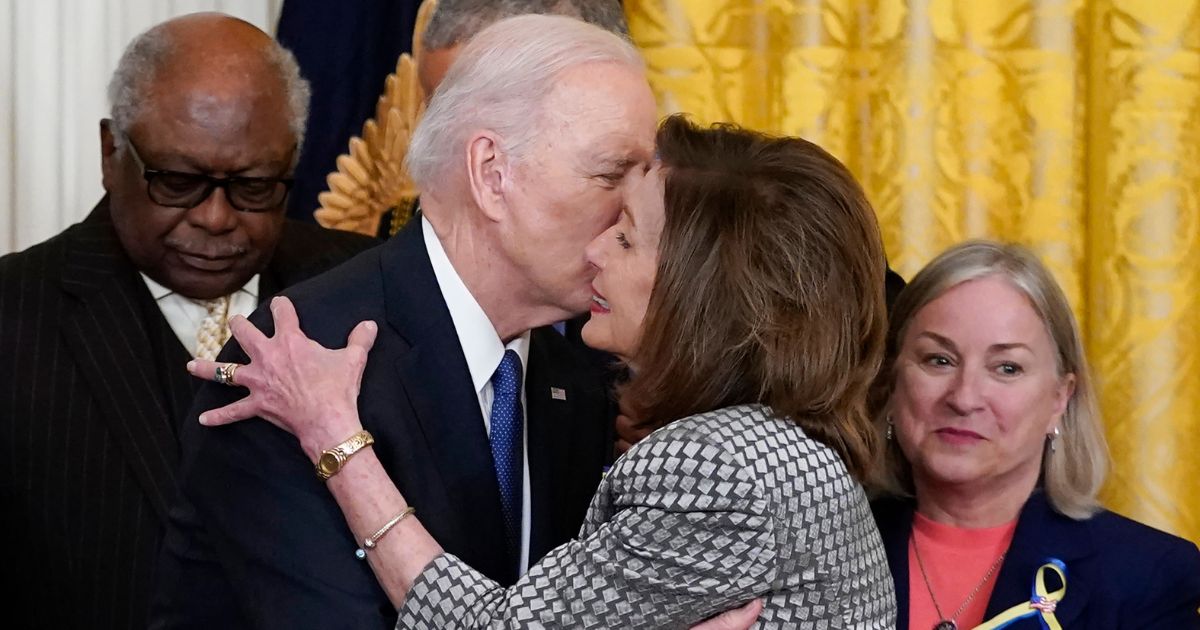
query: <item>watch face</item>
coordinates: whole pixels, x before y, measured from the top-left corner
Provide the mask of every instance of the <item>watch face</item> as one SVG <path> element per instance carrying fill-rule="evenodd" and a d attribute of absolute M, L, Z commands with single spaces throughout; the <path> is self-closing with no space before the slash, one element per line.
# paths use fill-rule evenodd
<path fill-rule="evenodd" d="M 319 459 L 317 465 L 320 471 L 329 477 L 339 471 L 340 466 L 340 462 L 337 456 L 331 452 L 324 452 Z"/>

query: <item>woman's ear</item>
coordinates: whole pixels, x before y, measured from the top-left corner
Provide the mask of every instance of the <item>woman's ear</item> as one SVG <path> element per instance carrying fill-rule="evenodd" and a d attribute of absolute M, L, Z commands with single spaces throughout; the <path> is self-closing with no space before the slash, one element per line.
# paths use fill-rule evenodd
<path fill-rule="evenodd" d="M 505 193 L 510 187 L 511 168 L 508 157 L 501 148 L 498 136 L 489 130 L 482 130 L 472 135 L 467 145 L 467 178 L 473 200 L 486 217 L 496 222 L 502 219 L 507 209 Z"/>
<path fill-rule="evenodd" d="M 1068 373 L 1061 378 L 1055 392 L 1055 409 L 1052 415 L 1052 426 L 1047 428 L 1047 433 L 1052 432 L 1056 425 L 1060 425 L 1063 417 L 1066 411 L 1075 391 L 1076 381 L 1076 376 L 1072 373 Z"/>

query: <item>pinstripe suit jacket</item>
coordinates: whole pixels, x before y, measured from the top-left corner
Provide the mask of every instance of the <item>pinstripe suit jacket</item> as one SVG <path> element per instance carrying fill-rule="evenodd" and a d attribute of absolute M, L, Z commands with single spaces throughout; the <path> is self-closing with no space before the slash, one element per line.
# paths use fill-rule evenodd
<path fill-rule="evenodd" d="M 107 201 L 102 201 L 86 219 L 48 241 L 0 259 L 0 443 L 1 559 L 16 582 L 15 590 L 6 590 L 5 626 L 25 628 L 144 628 L 154 563 L 170 500 L 175 492 L 178 454 L 176 427 L 189 406 L 196 385 L 183 367 L 188 357 L 122 249 L 109 219 Z M 261 273 L 261 296 L 308 277 L 373 244 L 374 240 L 288 221 L 271 265 Z"/>
<path fill-rule="evenodd" d="M 806 437 L 802 429 L 758 404 L 728 408 L 676 421 L 637 444 L 615 464 L 598 489 L 578 538 L 550 552 L 512 588 L 501 588 L 452 555 L 445 553 L 426 567 L 403 604 L 397 628 L 683 628 L 760 595 L 766 598 L 757 628 L 893 628 L 897 608 L 885 553 L 864 493 L 833 450 Z"/>

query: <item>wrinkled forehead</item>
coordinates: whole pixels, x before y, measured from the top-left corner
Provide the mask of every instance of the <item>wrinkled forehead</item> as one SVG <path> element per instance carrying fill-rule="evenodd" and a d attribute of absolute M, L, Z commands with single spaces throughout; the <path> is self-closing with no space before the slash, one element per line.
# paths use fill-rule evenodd
<path fill-rule="evenodd" d="M 240 119 L 243 125 L 251 125 L 250 117 L 258 117 L 263 125 L 274 119 L 287 121 L 288 103 L 287 87 L 279 72 L 265 59 L 247 55 L 215 52 L 208 57 L 198 58 L 202 51 L 178 52 L 162 63 L 155 73 L 145 79 L 142 88 L 144 102 L 139 109 L 143 112 L 158 111 L 165 117 L 187 117 L 197 120 L 221 118 Z"/>
<path fill-rule="evenodd" d="M 654 143 L 657 123 L 655 102 L 643 74 L 635 69 L 613 64 L 590 64 L 563 73 L 555 86 L 543 101 L 539 111 L 540 129 L 550 147 L 559 147 L 577 152 L 577 158 L 589 167 L 600 171 L 626 169 L 635 164 L 648 165 L 654 154 Z"/>
<path fill-rule="evenodd" d="M 281 172 L 292 164 L 296 140 L 283 109 L 285 103 L 273 94 L 250 90 L 235 92 L 197 89 L 171 93 L 163 92 L 148 100 L 129 129 L 145 159 L 153 157 L 158 168 L 200 170 L 206 172 L 240 172 L 248 169 L 265 168 L 273 173 Z"/>

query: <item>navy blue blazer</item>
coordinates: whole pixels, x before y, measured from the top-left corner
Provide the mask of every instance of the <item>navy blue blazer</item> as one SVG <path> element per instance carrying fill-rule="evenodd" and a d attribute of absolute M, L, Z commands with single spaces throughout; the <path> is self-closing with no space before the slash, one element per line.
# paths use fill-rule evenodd
<path fill-rule="evenodd" d="M 292 436 L 266 422 L 251 421 L 218 428 L 203 428 L 194 420 L 200 411 L 232 402 L 245 392 L 211 383 L 200 391 L 183 436 L 182 500 L 173 509 L 160 563 L 152 627 L 240 628 L 392 628 L 398 616 L 366 563 L 355 558 L 356 543 L 335 501 Z M 500 497 L 483 418 L 462 349 L 429 261 L 418 220 L 392 239 L 322 276 L 283 292 L 295 302 L 305 334 L 328 347 L 342 347 L 350 331 L 360 320 L 373 319 L 381 327 L 364 372 L 358 405 L 363 424 L 376 437 L 375 452 L 427 529 L 445 549 L 505 586 L 516 581 L 516 562 L 504 542 Z M 593 364 L 551 327 L 533 330 L 526 377 L 527 432 L 531 490 L 531 563 L 576 534 L 611 453 L 613 407 Z M 264 330 L 273 330 L 269 310 L 260 308 L 250 319 Z M 233 342 L 222 351 L 222 360 L 244 361 L 244 353 Z"/>
<path fill-rule="evenodd" d="M 1035 492 L 1021 511 L 1008 554 L 998 574 L 985 617 L 985 621 L 1016 604 L 1030 600 L 1034 574 L 1049 556 L 1062 560 L 1067 566 L 1067 591 L 1055 614 L 1064 629 L 1200 629 L 1200 553 L 1195 544 L 1105 510 L 1086 520 L 1077 521 L 1055 512 L 1041 492 Z M 896 589 L 899 630 L 908 629 L 910 591 L 908 553 L 914 506 L 910 500 L 882 499 L 872 505 L 882 535 Z M 1014 630 L 1041 629 L 1037 619 L 1027 618 L 1008 626 Z"/>

